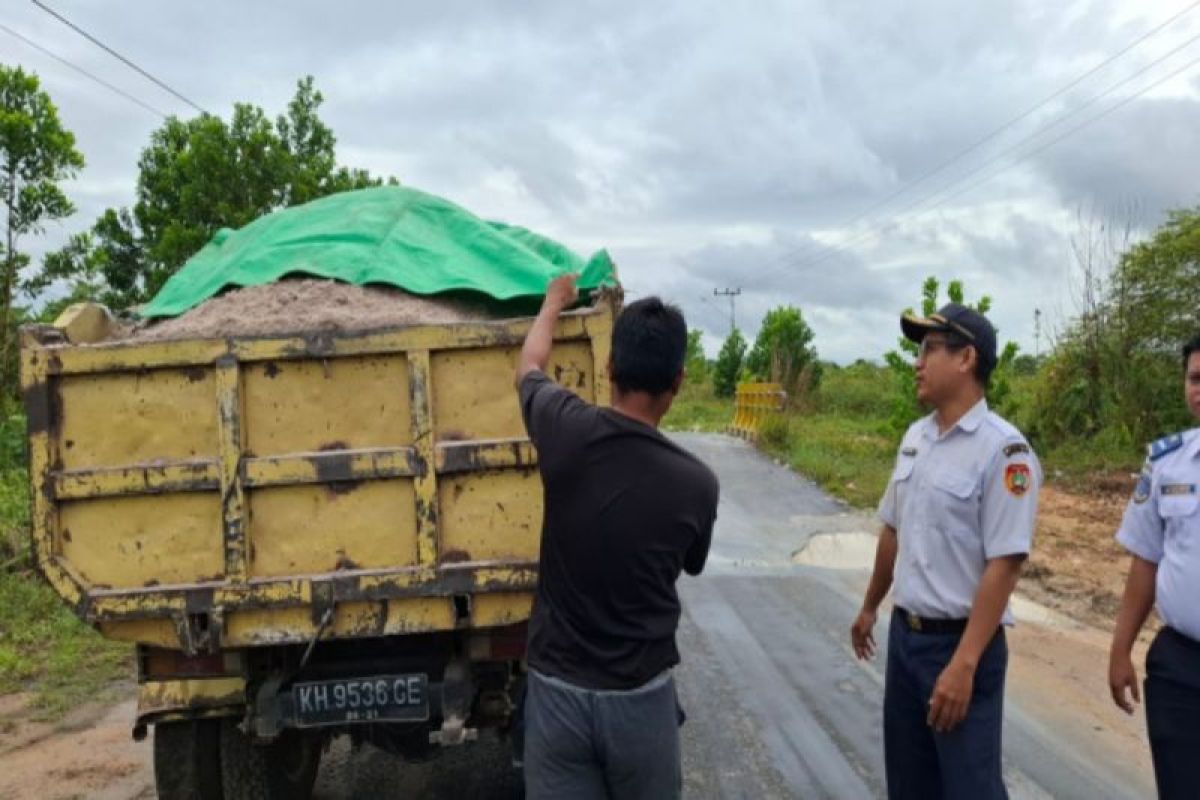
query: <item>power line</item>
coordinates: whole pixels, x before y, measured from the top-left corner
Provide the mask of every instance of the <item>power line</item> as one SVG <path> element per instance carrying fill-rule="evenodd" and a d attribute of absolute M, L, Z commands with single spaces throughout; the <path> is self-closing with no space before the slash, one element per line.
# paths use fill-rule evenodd
<path fill-rule="evenodd" d="M 1067 138 L 1086 126 L 1095 122 L 1118 110 L 1139 97 L 1200 64 L 1199 56 L 1148 85 L 1139 91 L 1120 100 L 1097 114 L 1033 149 L 1023 154 L 1013 161 L 992 172 L 977 182 L 947 196 L 937 202 L 935 208 L 979 186 L 1017 164 L 1044 151 Z"/>
<path fill-rule="evenodd" d="M 124 56 L 43 3 L 39 0 L 31 0 L 34 4 L 69 27 L 74 31 L 122 62 L 178 99 L 203 114 L 209 113 L 203 108 Z"/>
<path fill-rule="evenodd" d="M 894 212 L 892 216 L 896 217 L 918 208 L 933 200 L 938 200 L 930 208 L 935 208 L 971 189 L 1028 157 L 1042 151 L 1045 147 L 1031 151 L 975 184 L 968 185 L 965 190 L 942 196 L 949 190 L 953 190 L 967 180 L 1006 158 L 1044 135 L 1126 84 L 1134 80 L 1188 47 L 1200 40 L 1199 34 L 1190 38 L 1145 66 L 1025 137 L 964 174 L 959 176 L 935 191 L 906 204 Z M 880 230 L 867 230 L 853 238 L 848 242 L 816 256 L 783 265 L 797 269 L 821 263 L 831 257 L 880 235 Z M 1129 96 L 1113 107 L 1069 129 L 1067 133 L 1050 141 L 1046 146 L 1050 146 L 1089 124 L 1096 121 L 1182 71 L 1178 70 L 1158 81 Z M 1184 70 L 1198 62 L 1188 62 Z"/>
<path fill-rule="evenodd" d="M 1010 155 L 1036 139 L 1047 133 L 1095 103 L 1148 72 L 1152 69 L 1200 40 L 1200 33 L 1185 41 L 1157 59 L 1074 108 L 1054 121 L 1044 126 L 998 154 L 990 158 L 974 169 L 960 176 L 946 185 L 940 190 L 905 208 L 905 210 L 919 206 L 941 194 L 945 190 L 953 187 Z M 1167 78 L 1171 77 L 1178 73 L 1171 73 Z M 1138 94 L 1128 97 L 1126 102 Z"/>
<path fill-rule="evenodd" d="M 144 109 L 165 119 L 168 115 L 129 93 L 102 79 L 62 57 L 44 47 L 5 25 L 0 24 L 0 29 L 21 41 L 30 47 L 57 61 L 102 86 Z"/>
<path fill-rule="evenodd" d="M 1064 94 L 1161 31 L 1180 18 L 1200 6 L 1200 0 L 1196 1 L 1149 31 L 1120 50 L 1085 72 L 1015 117 L 1004 123 L 925 174 L 906 184 L 876 203 L 842 226 L 848 227 L 892 200 L 935 176 L 1009 129 L 1028 118 L 1037 111 Z"/>
<path fill-rule="evenodd" d="M 1078 76 L 1052 93 L 958 152 L 934 168 L 915 179 L 906 183 L 879 200 L 871 204 L 854 216 L 836 227 L 849 228 L 913 189 L 941 173 L 981 147 L 1012 128 L 1117 60 L 1200 6 L 1200 0 L 1197 0 L 1153 28 L 1147 31 L 1118 51 Z M 799 254 L 805 258 L 814 255 L 815 247 Z"/>
<path fill-rule="evenodd" d="M 1060 142 L 1087 126 L 1100 120 L 1157 87 L 1200 64 L 1200 56 L 1152 82 L 1138 91 L 1125 97 L 1091 117 L 1068 129 L 1061 134 L 1020 155 L 1012 161 L 991 172 L 983 178 L 940 198 L 928 210 L 932 210 L 974 189 L 1014 166 Z M 881 235 L 883 230 L 868 231 L 844 245 L 836 246 L 819 257 L 793 265 L 796 268 L 814 266 L 871 238 Z M 1063 118 L 1029 137 L 964 177 L 970 177 L 1045 133 L 1067 118 Z M 943 192 L 937 192 L 920 200 L 896 213 L 903 213 L 940 196 Z M 957 180 L 943 187 L 943 191 L 953 188 L 963 181 Z"/>

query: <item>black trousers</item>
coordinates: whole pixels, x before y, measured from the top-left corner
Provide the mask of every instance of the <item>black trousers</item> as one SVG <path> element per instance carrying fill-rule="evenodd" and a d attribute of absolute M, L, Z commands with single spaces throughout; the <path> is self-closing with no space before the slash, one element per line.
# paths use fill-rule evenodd
<path fill-rule="evenodd" d="M 1185 636 L 1170 628 L 1164 628 L 1157 635 L 1147 656 L 1145 688 L 1148 729 L 1159 796 L 1164 800 L 1192 800 L 1200 796 L 1200 643 Z"/>
<path fill-rule="evenodd" d="M 962 635 L 912 632 L 897 611 L 890 624 L 884 704 L 885 765 L 889 800 L 1008 800 L 1002 774 L 1002 732 L 1004 691 L 1008 654 L 1004 630 L 998 631 L 982 655 L 975 676 L 973 693 L 966 719 L 950 733 L 936 733 L 927 723 L 929 703 L 937 679 L 951 660 Z"/>

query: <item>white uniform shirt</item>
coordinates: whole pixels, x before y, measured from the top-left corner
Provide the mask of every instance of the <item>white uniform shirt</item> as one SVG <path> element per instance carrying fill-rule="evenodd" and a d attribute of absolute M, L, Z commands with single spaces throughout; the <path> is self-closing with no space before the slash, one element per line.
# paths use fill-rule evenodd
<path fill-rule="evenodd" d="M 913 424 L 904 436 L 891 480 L 879 508 L 879 520 L 897 530 L 899 546 L 895 572 L 894 603 L 917 615 L 937 619 L 965 619 L 969 616 L 987 561 L 1000 557 L 1030 552 L 1042 473 L 1038 460 L 1020 431 L 990 410 L 983 399 L 944 434 L 940 434 L 933 413 Z M 1005 609 L 1003 624 L 1013 624 L 1011 610 Z"/>
<path fill-rule="evenodd" d="M 1200 429 L 1193 429 L 1154 443 L 1132 499 L 1126 510 L 1117 539 L 1127 550 L 1145 560 L 1158 565 L 1156 581 L 1156 601 L 1159 613 L 1165 623 L 1189 638 L 1200 641 L 1200 493 Z"/>

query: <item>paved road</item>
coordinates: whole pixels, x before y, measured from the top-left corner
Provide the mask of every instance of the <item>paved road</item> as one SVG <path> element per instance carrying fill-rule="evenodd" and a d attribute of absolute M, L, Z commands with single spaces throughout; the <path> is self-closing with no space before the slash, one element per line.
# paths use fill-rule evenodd
<path fill-rule="evenodd" d="M 738 441 L 718 436 L 684 435 L 679 440 L 715 468 L 722 482 L 722 505 L 709 568 L 700 579 L 685 579 L 680 586 L 686 610 L 679 636 L 684 662 L 678 671 L 681 698 L 690 718 L 684 730 L 685 795 L 694 798 L 871 798 L 884 794 L 881 733 L 882 678 L 879 663 L 861 665 L 852 658 L 845 633 L 860 600 L 864 573 L 794 565 L 791 556 L 816 534 L 862 530 L 865 523 L 807 482 Z M 1068 718 L 1072 709 L 1030 715 L 1011 691 L 1006 728 L 1007 781 L 1013 798 L 1135 798 L 1154 794 L 1146 774 L 1119 768 L 1103 753 L 1088 750 L 1053 720 Z M 373 797 L 501 798 L 513 796 L 515 789 L 499 744 L 486 743 L 455 752 L 450 759 L 427 765 L 401 765 L 368 747 L 351 755 L 343 745 L 327 756 L 318 787 L 318 798 Z"/>

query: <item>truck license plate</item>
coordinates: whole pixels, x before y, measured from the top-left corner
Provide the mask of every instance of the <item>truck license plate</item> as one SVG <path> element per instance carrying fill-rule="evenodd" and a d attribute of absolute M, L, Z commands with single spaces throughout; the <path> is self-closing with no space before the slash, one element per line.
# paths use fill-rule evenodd
<path fill-rule="evenodd" d="M 331 680 L 293 685 L 292 694 L 297 723 L 300 727 L 344 723 L 382 721 L 426 721 L 429 717 L 428 678 L 423 674 L 414 674 Z"/>

